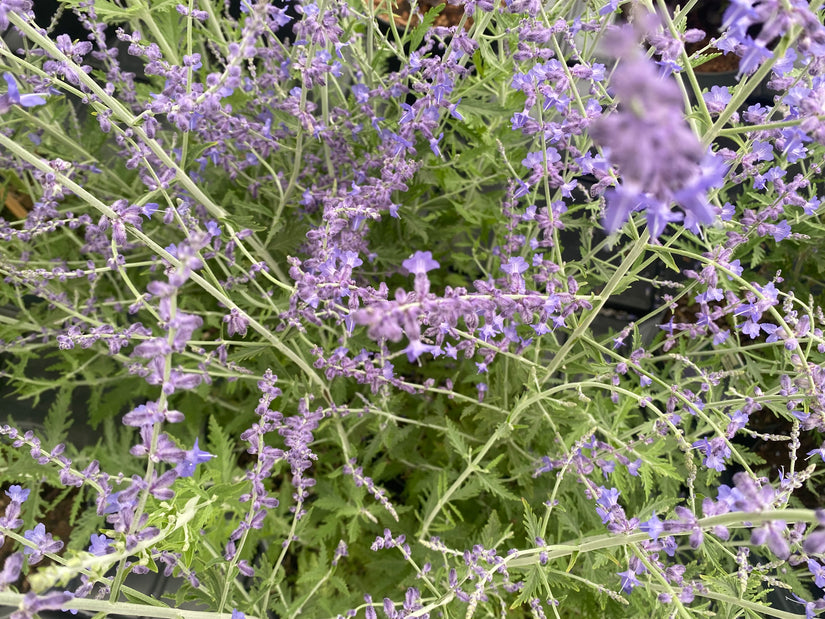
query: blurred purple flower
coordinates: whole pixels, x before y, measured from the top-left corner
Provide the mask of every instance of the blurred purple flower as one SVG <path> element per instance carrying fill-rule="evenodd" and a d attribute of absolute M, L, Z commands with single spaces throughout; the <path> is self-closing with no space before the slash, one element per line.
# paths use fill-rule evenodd
<path fill-rule="evenodd" d="M 19 609 L 10 615 L 10 619 L 29 619 L 44 610 L 59 610 L 68 602 L 74 598 L 73 594 L 67 591 L 42 594 L 31 592 L 27 593 L 20 604 Z"/>
<path fill-rule="evenodd" d="M 683 216 L 670 210 L 674 200 L 685 212 L 685 227 L 698 230 L 698 223 L 711 224 L 717 213 L 707 202 L 706 191 L 720 182 L 724 175 L 721 162 L 708 155 L 684 118 L 680 90 L 673 79 L 659 76 L 656 65 L 641 53 L 633 28 L 613 28 L 607 35 L 607 51 L 619 58 L 619 62 L 611 77 L 610 86 L 619 107 L 616 111 L 600 118 L 591 127 L 591 136 L 608 154 L 608 160 L 618 168 L 622 182 L 605 193 L 606 203 L 604 225 L 608 233 L 616 232 L 635 210 L 646 210 L 651 237 L 658 238 L 668 223 L 681 220 Z"/>
<path fill-rule="evenodd" d="M 236 334 L 240 335 L 242 337 L 246 335 L 249 322 L 248 317 L 240 313 L 240 311 L 236 308 L 232 308 L 230 314 L 223 316 L 223 322 L 227 324 L 227 333 L 230 337 Z"/>
<path fill-rule="evenodd" d="M 0 591 L 4 591 L 9 585 L 17 581 L 20 575 L 24 560 L 24 554 L 17 552 L 7 557 L 0 572 Z"/>
<path fill-rule="evenodd" d="M 432 258 L 432 253 L 429 251 L 416 251 L 411 257 L 403 261 L 402 265 L 410 274 L 419 275 L 425 275 L 428 271 L 439 268 L 439 263 Z"/>
<path fill-rule="evenodd" d="M 710 91 L 703 93 L 703 98 L 711 114 L 720 114 L 725 108 L 731 99 L 731 95 L 728 88 L 729 87 L 716 85 L 711 87 Z"/>
<path fill-rule="evenodd" d="M 42 97 L 48 95 L 48 93 L 41 93 L 21 94 L 14 76 L 8 72 L 4 72 L 3 77 L 7 85 L 7 90 L 6 94 L 0 95 L 0 114 L 4 113 L 10 109 L 12 105 L 19 105 L 23 107 L 31 107 L 40 105 L 44 105 L 47 101 Z M 0 31 L 3 30 L 2 26 L 5 16 L 6 8 L 0 6 Z"/>

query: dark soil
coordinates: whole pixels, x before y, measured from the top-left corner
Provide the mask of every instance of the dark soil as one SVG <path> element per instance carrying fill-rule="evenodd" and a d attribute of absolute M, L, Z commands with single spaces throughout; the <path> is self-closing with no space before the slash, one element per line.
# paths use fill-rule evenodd
<path fill-rule="evenodd" d="M 389 15 L 386 7 L 391 4 L 393 18 L 397 26 L 404 27 L 408 26 L 413 27 L 420 23 L 417 14 L 411 14 L 411 4 L 406 0 L 399 0 L 395 2 L 388 0 L 373 0 L 377 16 L 387 22 Z M 458 25 L 463 15 L 463 7 L 449 4 L 444 0 L 420 0 L 418 4 L 418 10 L 423 15 L 436 6 L 444 5 L 443 9 L 434 22 L 434 26 L 441 27 L 448 27 Z M 468 18 L 464 27 L 469 27 L 472 23 L 472 19 Z"/>

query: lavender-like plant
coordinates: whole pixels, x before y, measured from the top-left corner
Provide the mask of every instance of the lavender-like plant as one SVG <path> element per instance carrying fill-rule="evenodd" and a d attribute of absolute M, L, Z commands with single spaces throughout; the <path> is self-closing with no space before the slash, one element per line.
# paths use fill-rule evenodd
<path fill-rule="evenodd" d="M 50 611 L 172 618 L 524 616 L 541 617 L 733 616 L 814 617 L 825 607 L 825 516 L 822 507 L 825 417 L 825 349 L 821 249 L 822 157 L 825 152 L 825 30 L 822 7 L 795 1 L 735 0 L 721 7 L 721 32 L 689 28 L 704 9 L 656 1 L 569 3 L 461 0 L 452 6 L 335 0 L 176 2 L 62 0 L 61 8 L 85 33 L 74 40 L 26 0 L 0 0 L 0 197 L 0 394 L 4 416 L 0 430 L 0 603 L 19 619 Z M 701 87 L 698 74 L 720 55 L 738 65 L 736 86 Z M 163 596 L 140 589 L 149 572 L 170 581 Z"/>

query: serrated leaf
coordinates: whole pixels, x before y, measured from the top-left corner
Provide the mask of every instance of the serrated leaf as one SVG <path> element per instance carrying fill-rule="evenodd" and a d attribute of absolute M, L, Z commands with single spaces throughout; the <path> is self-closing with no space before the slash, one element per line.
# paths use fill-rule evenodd
<path fill-rule="evenodd" d="M 452 494 L 451 501 L 458 501 L 465 500 L 476 497 L 482 492 L 483 488 L 482 483 L 479 476 L 474 476 L 473 478 Z"/>
<path fill-rule="evenodd" d="M 537 565 L 533 564 L 530 570 L 523 581 L 524 585 L 515 601 L 511 604 L 510 609 L 514 609 L 526 603 L 533 598 L 537 597 L 536 593 L 542 580 L 541 568 Z"/>
<path fill-rule="evenodd" d="M 520 499 L 507 489 L 499 479 L 489 474 L 483 474 L 478 476 L 478 478 L 484 488 L 493 494 L 501 498 L 516 501 Z"/>
<path fill-rule="evenodd" d="M 234 362 L 238 363 L 252 359 L 253 359 L 259 356 L 263 353 L 272 349 L 271 346 L 266 345 L 264 346 L 256 346 L 242 347 L 236 350 L 233 354 L 229 355 L 229 359 Z"/>
<path fill-rule="evenodd" d="M 710 54 L 702 54 L 697 57 L 690 60 L 691 67 L 695 69 L 708 62 L 722 55 L 721 53 L 712 53 Z"/>
<path fill-rule="evenodd" d="M 524 508 L 523 521 L 529 544 L 536 544 L 535 539 L 541 537 L 541 529 L 537 518 L 528 502 L 522 498 L 522 504 Z"/>
<path fill-rule="evenodd" d="M 438 16 L 447 4 L 438 4 L 426 12 L 422 20 L 410 33 L 410 49 L 415 50 L 420 46 L 426 33 L 428 32 Z"/>
<path fill-rule="evenodd" d="M 45 439 L 46 444 L 53 445 L 64 442 L 72 423 L 70 416 L 70 410 L 72 390 L 72 386 L 68 384 L 63 384 L 58 391 L 54 402 L 50 408 L 44 421 Z"/>
<path fill-rule="evenodd" d="M 235 229 L 249 229 L 255 231 L 260 231 L 267 230 L 268 226 L 262 223 L 254 217 L 245 215 L 233 215 L 231 217 L 227 217 L 220 220 L 223 224 L 228 224 Z"/>
<path fill-rule="evenodd" d="M 449 418 L 445 418 L 445 424 L 447 437 L 451 445 L 458 455 L 460 455 L 463 459 L 467 459 L 470 453 L 470 449 L 457 427 Z"/>
<path fill-rule="evenodd" d="M 497 513 L 494 509 L 488 518 L 488 520 L 481 532 L 481 537 L 483 545 L 487 548 L 492 548 L 501 535 L 501 522 Z"/>
<path fill-rule="evenodd" d="M 214 416 L 210 416 L 208 421 L 209 429 L 208 441 L 209 451 L 215 455 L 220 465 L 220 481 L 226 483 L 231 482 L 235 459 L 232 440 L 226 434 L 221 425 Z"/>

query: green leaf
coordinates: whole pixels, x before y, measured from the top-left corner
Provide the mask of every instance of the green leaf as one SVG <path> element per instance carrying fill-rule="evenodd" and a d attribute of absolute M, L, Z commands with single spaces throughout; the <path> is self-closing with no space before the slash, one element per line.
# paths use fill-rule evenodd
<path fill-rule="evenodd" d="M 691 67 L 695 69 L 710 61 L 717 57 L 723 55 L 720 53 L 713 53 L 709 54 L 702 54 L 695 58 L 690 60 Z"/>
<path fill-rule="evenodd" d="M 208 444 L 210 453 L 214 454 L 218 463 L 220 464 L 220 481 L 226 483 L 230 482 L 232 478 L 234 469 L 235 457 L 233 447 L 233 442 L 227 435 L 215 416 L 210 416 L 208 421 L 209 429 Z"/>
<path fill-rule="evenodd" d="M 223 224 L 228 224 L 236 229 L 249 229 L 255 231 L 262 231 L 268 229 L 268 225 L 261 222 L 253 216 L 234 214 L 220 220 Z"/>
<path fill-rule="evenodd" d="M 486 524 L 481 531 L 481 537 L 483 545 L 487 548 L 492 548 L 501 536 L 501 522 L 497 513 L 494 509 L 490 514 L 490 515 Z"/>
<path fill-rule="evenodd" d="M 480 474 L 478 477 L 482 485 L 490 492 L 498 497 L 514 501 L 518 501 L 520 499 L 516 495 L 509 491 L 499 479 L 489 474 Z"/>
<path fill-rule="evenodd" d="M 537 565 L 533 564 L 527 575 L 523 580 L 524 585 L 515 601 L 511 604 L 510 609 L 514 609 L 526 603 L 531 599 L 535 598 L 542 580 L 542 569 Z"/>
<path fill-rule="evenodd" d="M 426 33 L 428 32 L 438 16 L 447 4 L 438 4 L 430 9 L 424 16 L 423 20 L 410 32 L 410 49 L 414 50 L 419 48 L 423 40 Z"/>
<path fill-rule="evenodd" d="M 457 427 L 449 418 L 445 418 L 445 424 L 447 437 L 451 445 L 455 451 L 461 458 L 466 460 L 470 454 L 470 449 Z"/>
<path fill-rule="evenodd" d="M 485 73 L 481 52 L 477 49 L 473 54 L 472 59 L 474 65 L 480 77 L 483 78 Z"/>
<path fill-rule="evenodd" d="M 55 401 L 50 408 L 44 421 L 45 437 L 45 443 L 52 446 L 65 441 L 70 427 L 74 421 L 70 418 L 70 412 L 71 398 L 73 387 L 69 384 L 63 384 L 58 391 Z"/>
<path fill-rule="evenodd" d="M 675 261 L 672 255 L 666 248 L 659 246 L 651 246 L 651 248 L 658 256 L 665 265 L 670 269 L 678 273 L 681 272 Z"/>
<path fill-rule="evenodd" d="M 523 522 L 527 536 L 528 544 L 535 544 L 535 539 L 541 537 L 541 528 L 538 520 L 528 502 L 522 498 L 522 504 L 524 508 Z"/>

